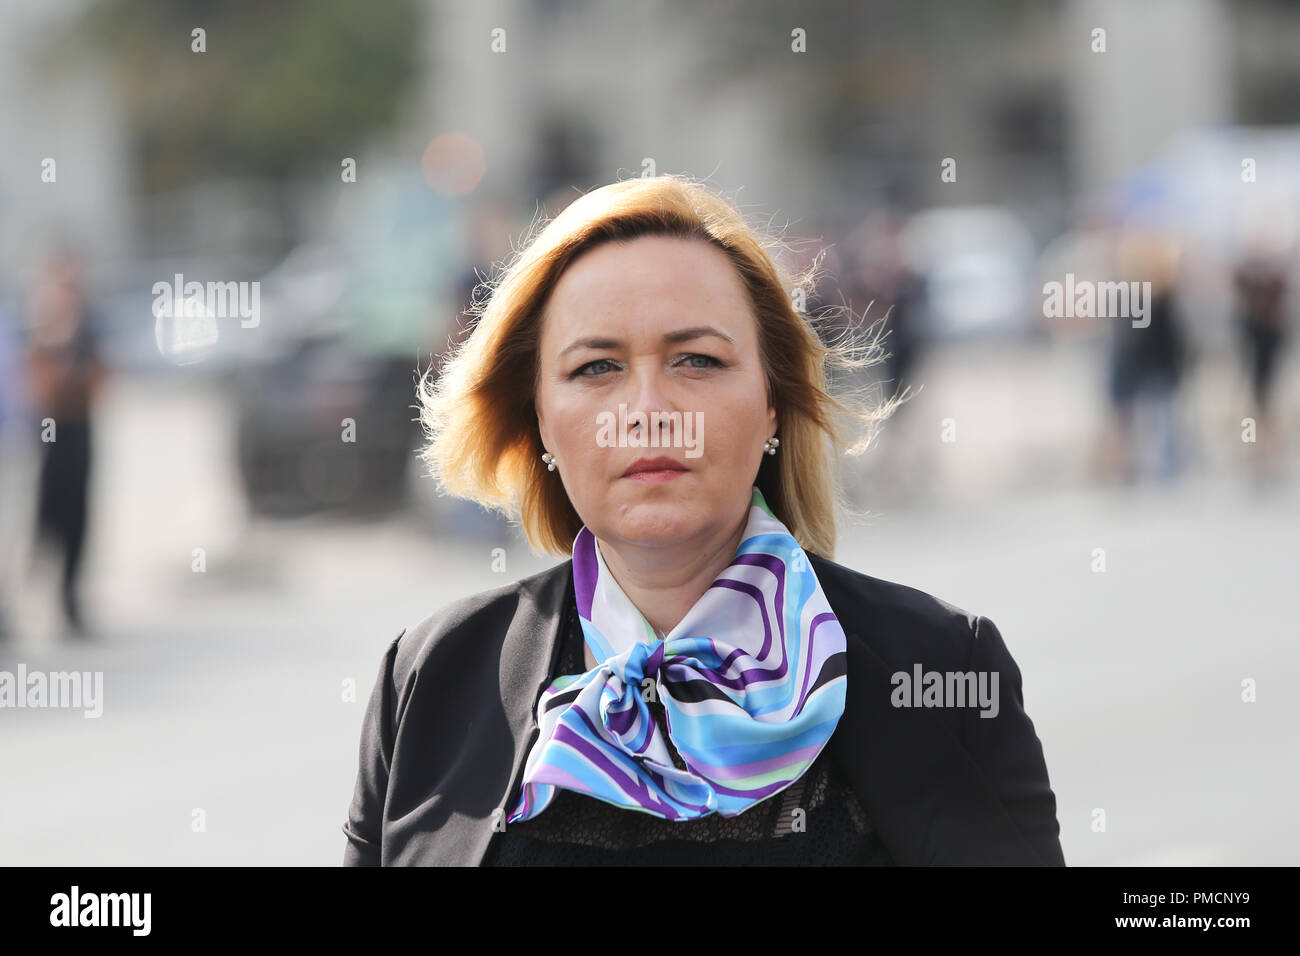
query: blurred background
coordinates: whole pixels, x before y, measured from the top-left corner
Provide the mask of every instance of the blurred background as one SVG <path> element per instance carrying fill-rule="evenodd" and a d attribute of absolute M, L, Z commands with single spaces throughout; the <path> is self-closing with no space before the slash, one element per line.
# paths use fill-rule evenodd
<path fill-rule="evenodd" d="M 911 395 L 863 458 L 844 460 L 845 485 L 861 514 L 841 524 L 836 561 L 920 589 L 996 621 L 1024 675 L 1024 700 L 1044 746 L 1070 865 L 1295 864 L 1298 859 L 1300 635 L 1291 598 L 1300 566 L 1300 356 L 1294 344 L 1300 264 L 1300 3 L 1295 0 L 1004 0 L 829 3 L 522 0 L 477 3 L 319 0 L 8 0 L 0 12 L 0 670 L 103 672 L 102 717 L 67 709 L 0 709 L 0 864 L 321 864 L 341 862 L 362 711 L 389 641 L 450 601 L 553 566 L 502 519 L 438 495 L 418 466 L 413 382 L 461 331 L 473 292 L 537 218 L 614 179 L 673 171 L 706 179 L 791 240 L 790 266 L 824 257 L 806 308 L 828 336 L 880 324 L 889 359 L 854 384 Z M 1140 327 L 1074 292 L 1107 281 L 1148 289 Z"/>

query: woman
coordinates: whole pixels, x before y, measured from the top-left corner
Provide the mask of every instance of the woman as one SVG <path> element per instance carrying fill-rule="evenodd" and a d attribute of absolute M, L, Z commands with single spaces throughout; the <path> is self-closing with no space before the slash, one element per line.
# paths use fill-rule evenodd
<path fill-rule="evenodd" d="M 1039 740 L 1023 709 L 1019 672 L 994 625 L 911 588 L 871 578 L 834 562 L 835 458 L 846 447 L 832 412 L 851 412 L 869 430 L 886 412 L 827 395 L 827 364 L 864 364 L 842 344 L 827 346 L 798 312 L 766 246 L 729 203 L 683 178 L 664 176 L 609 184 L 575 201 L 520 252 L 433 384 L 420 384 L 426 462 L 447 491 L 518 516 L 531 545 L 570 559 L 548 571 L 459 601 L 400 634 L 388 648 L 365 715 L 357 784 L 347 823 L 345 864 L 1063 864 L 1055 805 Z M 971 676 L 993 691 L 982 710 L 906 684 L 928 673 Z"/>
<path fill-rule="evenodd" d="M 86 295 L 83 263 L 76 253 L 64 250 L 56 253 L 33 297 L 31 338 L 28 355 L 28 376 L 33 412 L 42 426 L 43 447 L 37 498 L 37 530 L 40 541 L 50 545 L 61 561 L 60 595 L 69 638 L 80 639 L 90 636 L 80 602 L 80 577 L 89 512 L 89 490 L 92 466 L 94 408 L 107 372 L 100 356 L 99 339 Z"/>

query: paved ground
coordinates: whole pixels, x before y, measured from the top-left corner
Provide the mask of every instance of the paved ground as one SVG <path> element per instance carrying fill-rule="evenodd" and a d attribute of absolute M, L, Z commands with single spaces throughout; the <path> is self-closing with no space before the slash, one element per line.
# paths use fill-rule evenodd
<path fill-rule="evenodd" d="M 0 862 L 43 864 L 338 864 L 343 852 L 342 824 L 353 785 L 360 714 L 385 646 L 397 632 L 450 600 L 550 566 L 509 536 L 448 535 L 445 510 L 428 507 L 372 525 L 314 519 L 271 527 L 246 522 L 228 461 L 229 418 L 218 397 L 200 390 L 120 386 L 105 411 L 99 511 L 91 549 L 88 594 L 100 616 L 100 642 L 82 649 L 55 641 L 44 605 L 50 583 L 38 577 L 21 587 L 19 640 L 0 648 L 0 668 L 103 670 L 105 703 L 101 719 L 55 710 L 0 710 Z M 1299 798 L 1300 634 L 1294 609 L 1300 493 L 1292 484 L 1260 497 L 1231 465 L 1232 445 L 1208 442 L 1204 475 L 1170 486 L 1107 490 L 1088 487 L 1070 464 L 1090 429 L 1087 364 L 1041 354 L 1001 369 L 957 355 L 937 358 L 933 405 L 914 404 L 917 421 L 930 422 L 947 402 L 964 428 L 955 447 L 927 447 L 924 427 L 911 446 L 929 463 L 929 493 L 878 497 L 870 522 L 843 528 L 838 560 L 867 573 L 918 587 L 995 620 L 1022 670 L 1026 703 L 1045 747 L 1070 864 L 1294 864 L 1300 861 L 1300 829 L 1291 819 Z M 1018 410 L 1011 398 L 1032 379 L 1037 414 Z M 1023 481 L 1013 480 L 1016 461 L 1048 463 Z M 491 548 L 508 546 L 506 574 L 491 571 Z M 1242 679 L 1257 680 L 1258 702 L 1240 702 Z M 207 573 L 190 571 L 194 547 L 206 549 Z M 1106 573 L 1091 570 L 1094 548 L 1105 548 Z M 1096 808 L 1106 812 L 1106 832 L 1090 829 Z M 206 833 L 191 829 L 196 807 L 206 814 Z M 357 683 L 356 703 L 341 698 L 347 680 Z"/>

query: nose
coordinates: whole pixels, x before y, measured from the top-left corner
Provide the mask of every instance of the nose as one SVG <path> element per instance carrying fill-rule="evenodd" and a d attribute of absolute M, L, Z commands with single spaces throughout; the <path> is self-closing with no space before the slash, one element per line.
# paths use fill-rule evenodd
<path fill-rule="evenodd" d="M 657 412 L 666 413 L 674 411 L 673 402 L 669 399 L 666 377 L 662 369 L 645 365 L 631 375 L 631 395 L 628 401 L 628 419 L 630 428 L 647 428 L 652 424 L 651 413 Z M 658 424 L 661 431 L 671 428 L 671 418 L 665 414 L 660 417 Z"/>

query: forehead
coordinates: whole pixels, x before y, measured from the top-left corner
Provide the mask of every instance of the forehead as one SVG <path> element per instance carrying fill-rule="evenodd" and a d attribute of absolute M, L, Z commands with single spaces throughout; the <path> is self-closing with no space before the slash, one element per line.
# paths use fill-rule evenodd
<path fill-rule="evenodd" d="M 611 332 L 618 330 L 632 336 L 638 329 L 658 331 L 694 324 L 713 324 L 737 339 L 754 338 L 752 309 L 743 283 L 732 261 L 723 251 L 705 240 L 662 236 L 644 236 L 628 242 L 607 242 L 589 251 L 570 264 L 554 288 L 546 306 L 543 341 L 599 329 Z"/>

